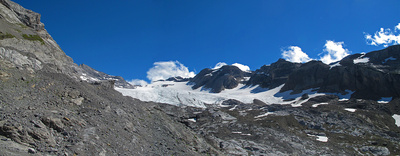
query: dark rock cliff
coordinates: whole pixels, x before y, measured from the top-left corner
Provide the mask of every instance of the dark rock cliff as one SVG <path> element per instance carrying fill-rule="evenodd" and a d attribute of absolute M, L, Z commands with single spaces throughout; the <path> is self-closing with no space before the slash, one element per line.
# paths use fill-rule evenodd
<path fill-rule="evenodd" d="M 208 68 L 204 69 L 192 79 L 190 80 L 189 84 L 194 84 L 193 89 L 198 89 L 196 88 L 205 87 L 202 89 L 211 89 L 210 93 L 211 92 L 214 93 L 218 93 L 225 89 L 231 89 L 236 87 L 243 81 L 245 77 L 249 77 L 250 73 L 242 71 L 238 67 L 229 65 L 227 65 L 217 69 L 213 70 Z"/>
<path fill-rule="evenodd" d="M 247 85 L 259 85 L 264 88 L 274 88 L 279 86 L 285 83 L 287 80 L 290 74 L 295 70 L 300 67 L 300 63 L 295 63 L 289 62 L 283 59 L 279 59 L 277 62 L 273 63 L 270 65 L 265 65 L 258 69 L 252 74 L 250 79 L 247 83 Z"/>

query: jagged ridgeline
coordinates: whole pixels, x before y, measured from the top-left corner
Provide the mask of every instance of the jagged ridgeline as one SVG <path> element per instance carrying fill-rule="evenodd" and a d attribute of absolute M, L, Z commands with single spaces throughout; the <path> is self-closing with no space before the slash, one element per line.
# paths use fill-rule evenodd
<path fill-rule="evenodd" d="M 392 46 L 385 49 L 364 54 L 351 55 L 338 62 L 328 65 L 315 61 L 302 64 L 289 62 L 281 59 L 270 65 L 265 65 L 255 71 L 243 71 L 235 66 L 224 66 L 218 69 L 204 69 L 193 78 L 187 79 L 178 77 L 152 83 L 147 86 L 132 86 L 121 77 L 108 75 L 83 64 L 78 66 L 61 49 L 46 31 L 38 13 L 28 10 L 9 0 L 0 0 L 0 155 L 400 155 L 400 101 L 399 97 L 400 53 L 400 45 Z"/>

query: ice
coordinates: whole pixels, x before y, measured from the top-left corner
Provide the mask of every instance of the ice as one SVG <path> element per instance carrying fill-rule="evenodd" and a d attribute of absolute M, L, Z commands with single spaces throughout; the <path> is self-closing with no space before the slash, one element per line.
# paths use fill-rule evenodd
<path fill-rule="evenodd" d="M 257 99 L 267 104 L 279 104 L 290 105 L 293 107 L 299 107 L 311 98 L 322 95 L 331 94 L 337 95 L 341 98 L 349 99 L 353 92 L 348 90 L 347 94 L 343 95 L 338 93 L 317 93 L 318 88 L 309 89 L 297 94 L 292 94 L 293 91 L 279 92 L 284 85 L 284 84 L 272 89 L 259 87 L 258 85 L 252 86 L 247 86 L 243 84 L 239 84 L 239 86 L 233 89 L 226 89 L 219 93 L 210 93 L 210 90 L 206 88 L 199 88 L 195 90 L 192 89 L 192 85 L 186 82 L 158 81 L 144 86 L 138 86 L 134 89 L 119 88 L 115 87 L 116 90 L 120 92 L 125 96 L 136 98 L 142 101 L 164 103 L 179 106 L 189 106 L 205 108 L 207 104 L 215 105 L 223 107 L 222 102 L 229 99 L 237 100 L 243 103 L 253 103 L 253 100 Z M 302 94 L 308 94 L 309 99 L 301 99 Z M 235 109 L 234 106 L 231 110 Z"/>

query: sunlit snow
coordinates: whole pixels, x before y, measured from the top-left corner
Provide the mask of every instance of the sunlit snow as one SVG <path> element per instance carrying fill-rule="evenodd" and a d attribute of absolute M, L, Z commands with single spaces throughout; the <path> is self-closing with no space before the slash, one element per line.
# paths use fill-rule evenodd
<path fill-rule="evenodd" d="M 252 103 L 254 99 L 260 100 L 268 104 L 290 104 L 294 107 L 299 106 L 308 100 L 300 100 L 302 94 L 308 93 L 310 98 L 320 95 L 324 95 L 324 94 L 311 91 L 313 89 L 306 90 L 301 93 L 292 95 L 289 93 L 293 92 L 291 91 L 280 93 L 279 92 L 283 85 L 269 90 L 264 88 L 261 88 L 257 86 L 246 86 L 241 84 L 237 87 L 233 89 L 227 89 L 219 93 L 210 93 L 209 90 L 203 88 L 199 88 L 195 90 L 192 90 L 191 85 L 187 85 L 186 82 L 157 81 L 153 83 L 146 86 L 138 87 L 134 89 L 116 88 L 115 89 L 120 92 L 124 95 L 133 97 L 143 101 L 150 101 L 175 105 L 182 105 L 198 107 L 205 107 L 205 104 L 221 105 L 222 102 L 229 99 L 234 99 L 240 101 L 244 103 Z M 293 101 L 283 101 L 288 99 L 296 99 Z"/>
<path fill-rule="evenodd" d="M 369 62 L 369 58 L 367 57 L 363 57 L 365 58 L 358 58 L 353 60 L 354 65 L 355 64 L 362 63 L 368 63 Z"/>
<path fill-rule="evenodd" d="M 324 136 L 315 135 L 309 134 L 306 135 L 313 137 L 317 137 L 317 139 L 315 140 L 322 142 L 328 142 L 328 137 Z"/>
<path fill-rule="evenodd" d="M 400 127 L 400 115 L 395 114 L 392 116 L 395 120 L 395 124 L 399 127 Z"/>
<path fill-rule="evenodd" d="M 340 61 L 337 62 L 337 63 L 330 65 L 330 69 L 332 69 L 332 68 L 341 66 Z"/>
<path fill-rule="evenodd" d="M 378 99 L 378 103 L 389 103 L 392 99 L 392 97 L 382 97 L 379 101 Z"/>
<path fill-rule="evenodd" d="M 351 112 L 355 112 L 356 110 L 357 109 L 349 108 L 345 108 L 344 110 Z"/>
<path fill-rule="evenodd" d="M 195 118 L 191 118 L 189 119 L 188 120 L 188 121 L 195 122 L 196 122 L 196 119 Z"/>
<path fill-rule="evenodd" d="M 276 114 L 272 112 L 268 112 L 263 114 L 262 114 L 255 117 L 253 118 L 260 118 L 265 117 L 272 114 Z"/>
<path fill-rule="evenodd" d="M 312 107 L 314 107 L 314 108 L 319 106 L 320 105 L 325 105 L 329 103 L 319 103 L 317 104 L 313 104 Z"/>
<path fill-rule="evenodd" d="M 291 94 L 293 91 L 279 92 L 284 85 L 272 89 L 262 88 L 258 86 L 248 86 L 241 84 L 237 87 L 233 89 L 226 89 L 219 93 L 210 93 L 210 89 L 206 88 L 199 88 L 195 90 L 191 89 L 192 85 L 187 85 L 187 82 L 158 81 L 144 86 L 140 86 L 134 89 L 114 88 L 125 96 L 129 96 L 144 101 L 163 103 L 181 106 L 189 106 L 206 108 L 206 104 L 221 106 L 222 102 L 229 99 L 234 99 L 244 103 L 252 103 L 255 98 L 267 104 L 289 104 L 293 107 L 299 107 L 309 99 L 320 95 L 325 95 L 325 93 L 317 93 L 317 88 L 305 90 L 297 94 Z M 339 96 L 339 98 L 344 98 L 348 99 L 353 92 L 347 90 L 348 94 L 344 95 L 338 94 L 333 94 Z M 302 94 L 308 94 L 308 99 L 301 99 Z"/>

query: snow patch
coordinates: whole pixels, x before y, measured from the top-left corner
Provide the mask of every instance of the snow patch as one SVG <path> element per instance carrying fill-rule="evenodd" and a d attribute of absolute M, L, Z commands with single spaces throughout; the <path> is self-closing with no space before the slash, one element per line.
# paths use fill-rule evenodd
<path fill-rule="evenodd" d="M 317 104 L 313 104 L 312 107 L 314 107 L 314 108 L 319 106 L 320 105 L 327 105 L 329 103 L 319 103 Z"/>
<path fill-rule="evenodd" d="M 399 127 L 400 127 L 400 115 L 395 114 L 392 116 L 395 120 L 395 124 Z"/>
<path fill-rule="evenodd" d="M 97 81 L 101 81 L 99 79 L 88 76 L 85 75 L 87 74 L 82 74 L 80 77 L 81 80 L 86 81 L 92 82 Z"/>
<path fill-rule="evenodd" d="M 344 110 L 351 112 L 355 112 L 356 110 L 357 109 L 349 108 L 345 108 Z"/>
<path fill-rule="evenodd" d="M 340 63 L 340 61 L 332 65 L 330 65 L 330 69 L 333 69 L 331 68 L 342 66 Z"/>
<path fill-rule="evenodd" d="M 353 60 L 354 65 L 355 64 L 362 63 L 368 63 L 369 62 L 369 58 L 368 57 L 364 57 L 364 58 L 359 57 L 359 58 Z"/>
<path fill-rule="evenodd" d="M 342 98 L 337 101 L 348 101 L 350 99 Z"/>
<path fill-rule="evenodd" d="M 322 142 L 328 142 L 328 137 L 324 136 L 315 135 L 309 134 L 306 135 L 313 137 L 317 137 L 316 140 Z"/>
<path fill-rule="evenodd" d="M 233 106 L 235 107 L 229 109 L 229 111 L 232 111 L 236 109 L 237 105 Z"/>
<path fill-rule="evenodd" d="M 262 114 L 255 117 L 253 118 L 257 118 L 255 119 L 260 118 L 273 114 L 276 114 L 273 112 L 268 112 L 263 114 Z"/>
<path fill-rule="evenodd" d="M 376 102 L 380 103 L 389 103 L 392 99 L 392 97 L 382 97 L 381 99 Z"/>
<path fill-rule="evenodd" d="M 192 118 L 190 119 L 187 120 L 191 122 L 196 122 L 196 118 Z"/>

